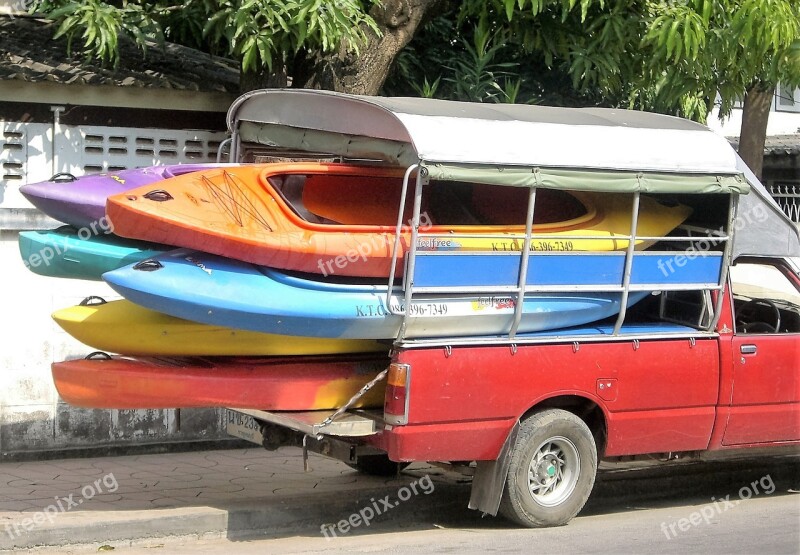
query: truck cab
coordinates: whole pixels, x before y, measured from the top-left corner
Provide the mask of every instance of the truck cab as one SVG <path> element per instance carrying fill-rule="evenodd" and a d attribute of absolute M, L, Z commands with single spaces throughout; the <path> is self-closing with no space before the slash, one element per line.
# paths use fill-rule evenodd
<path fill-rule="evenodd" d="M 720 404 L 728 408 L 721 415 L 723 431 L 720 441 L 721 447 L 800 441 L 800 330 L 800 298 L 798 274 L 791 261 L 771 258 L 743 257 L 736 260 L 730 269 L 731 313 L 730 317 L 732 333 L 725 335 L 721 350 L 730 353 L 725 365 L 729 370 L 729 379 L 725 380 L 720 396 Z"/>

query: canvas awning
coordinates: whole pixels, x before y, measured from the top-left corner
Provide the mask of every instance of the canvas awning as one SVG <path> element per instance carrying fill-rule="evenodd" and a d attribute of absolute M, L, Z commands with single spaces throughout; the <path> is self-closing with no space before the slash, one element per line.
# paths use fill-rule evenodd
<path fill-rule="evenodd" d="M 736 155 L 726 140 L 703 126 L 684 119 L 638 111 L 597 108 L 561 108 L 525 105 L 468 103 L 419 98 L 393 98 L 347 95 L 328 91 L 276 89 L 250 92 L 237 99 L 228 111 L 228 125 L 235 138 L 243 142 L 357 158 L 375 159 L 405 167 L 421 162 L 435 179 L 472 180 L 506 185 L 598 190 L 663 192 L 720 193 L 747 193 L 748 185 L 736 163 Z"/>
<path fill-rule="evenodd" d="M 741 199 L 738 222 L 747 221 L 747 225 L 737 231 L 732 255 L 800 256 L 800 238 L 796 229 L 726 140 L 704 126 L 684 119 L 639 111 L 598 108 L 565 108 L 523 105 L 467 103 L 418 98 L 390 98 L 349 95 L 327 91 L 290 89 L 270 89 L 250 92 L 238 98 L 228 110 L 228 126 L 234 138 L 232 159 L 236 161 L 240 143 L 356 158 L 377 160 L 404 167 L 419 163 L 426 167 L 433 178 L 511 185 L 616 192 L 682 193 L 699 194 L 756 192 Z"/>
<path fill-rule="evenodd" d="M 733 247 L 733 258 L 746 255 L 769 257 L 800 257 L 800 228 L 792 222 L 741 158 L 737 154 L 737 162 L 743 173 L 751 184 L 753 194 L 742 197 L 739 201 Z"/>

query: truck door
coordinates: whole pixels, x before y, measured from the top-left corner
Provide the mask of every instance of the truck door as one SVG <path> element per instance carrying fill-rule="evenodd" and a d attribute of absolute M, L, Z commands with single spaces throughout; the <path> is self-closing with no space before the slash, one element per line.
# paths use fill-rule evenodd
<path fill-rule="evenodd" d="M 735 326 L 735 334 L 732 341 L 733 380 L 730 412 L 723 439 L 724 445 L 735 445 L 800 440 L 800 290 L 798 276 L 778 260 L 752 259 L 739 260 L 730 270 Z"/>

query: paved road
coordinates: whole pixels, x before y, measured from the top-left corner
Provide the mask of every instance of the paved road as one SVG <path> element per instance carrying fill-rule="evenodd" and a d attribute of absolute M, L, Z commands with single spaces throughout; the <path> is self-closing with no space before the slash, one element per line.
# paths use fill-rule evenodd
<path fill-rule="evenodd" d="M 439 554 L 462 553 L 510 553 L 525 552 L 560 553 L 685 554 L 689 553 L 796 554 L 800 549 L 798 498 L 790 495 L 778 495 L 768 498 L 749 500 L 722 514 L 687 529 L 668 539 L 661 526 L 669 524 L 703 510 L 703 505 L 679 504 L 665 508 L 638 507 L 633 511 L 589 515 L 577 518 L 566 527 L 538 530 L 507 529 L 491 521 L 467 528 L 450 529 L 447 518 L 441 529 L 431 529 L 394 532 L 385 526 L 373 533 L 326 540 L 320 537 L 298 537 L 239 542 L 223 540 L 194 542 L 190 545 L 164 547 L 163 553 L 234 553 L 243 555 L 269 553 L 434 553 Z M 151 547 L 140 549 L 116 549 L 119 554 L 154 554 L 163 550 Z"/>
<path fill-rule="evenodd" d="M 123 555 L 233 553 L 245 555 L 267 553 L 513 553 L 522 552 L 656 554 L 687 553 L 798 554 L 800 548 L 800 465 L 795 461 L 749 461 L 745 463 L 720 463 L 716 466 L 684 469 L 679 467 L 651 472 L 610 474 L 600 481 L 588 505 L 580 515 L 565 527 L 534 530 L 514 528 L 500 519 L 485 518 L 465 509 L 468 490 L 463 487 L 439 485 L 427 495 L 421 486 L 419 492 L 373 520 L 369 527 L 361 525 L 335 538 L 327 538 L 316 528 L 277 537 L 251 540 L 212 539 L 142 545 L 133 548 L 117 546 L 114 552 Z M 350 514 L 331 514 L 329 520 L 347 519 Z M 72 549 L 72 553 L 86 553 L 86 549 Z"/>

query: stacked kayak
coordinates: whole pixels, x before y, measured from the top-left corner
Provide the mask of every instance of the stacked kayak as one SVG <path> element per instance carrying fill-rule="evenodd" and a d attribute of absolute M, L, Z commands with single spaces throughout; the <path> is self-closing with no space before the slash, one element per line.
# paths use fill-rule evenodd
<path fill-rule="evenodd" d="M 211 325 L 176 318 L 123 300 L 107 302 L 95 296 L 76 306 L 56 311 L 52 318 L 71 336 L 94 349 L 119 355 L 93 354 L 84 359 L 53 363 L 53 379 L 62 398 L 72 405 L 94 408 L 158 408 L 231 407 L 279 410 L 336 409 L 343 404 L 388 365 L 388 345 L 365 339 L 342 340 L 284 336 Z M 22 186 L 22 194 L 44 213 L 69 225 L 48 231 L 20 232 L 19 251 L 27 267 L 39 275 L 99 281 L 103 273 L 150 258 L 175 248 L 170 245 L 127 239 L 113 233 L 113 227 L 104 210 L 107 197 L 131 188 L 202 170 L 235 165 L 211 164 L 151 167 L 76 178 L 63 173 L 46 182 Z M 378 384 L 352 406 L 380 406 L 383 401 L 384 384 Z"/>
<path fill-rule="evenodd" d="M 82 304 L 56 311 L 52 316 L 56 323 L 73 337 L 92 348 L 102 351 L 141 356 L 260 356 L 327 355 L 361 352 L 387 352 L 387 347 L 379 342 L 359 339 L 349 340 L 320 339 L 304 337 L 290 337 L 219 326 L 201 324 L 197 322 L 178 318 L 134 304 L 124 299 L 107 302 L 99 298 L 91 298 Z"/>
<path fill-rule="evenodd" d="M 169 246 L 125 239 L 105 234 L 99 235 L 80 231 L 70 226 L 64 226 L 53 230 L 43 231 L 24 231 L 19 233 L 19 247 L 20 253 L 28 268 L 37 274 L 45 276 L 91 280 L 100 280 L 103 273 L 130 264 L 138 262 L 170 250 Z"/>
<path fill-rule="evenodd" d="M 178 317 L 219 326 L 233 326 L 243 329 L 277 334 L 327 338 L 391 339 L 397 337 L 403 318 L 396 313 L 404 308 L 400 290 L 387 297 L 387 285 L 342 283 L 322 280 L 315 276 L 301 276 L 204 253 L 180 249 L 103 275 L 112 288 L 134 303 Z M 487 296 L 479 293 L 443 296 L 418 296 L 409 309 L 411 314 L 406 335 L 410 338 L 464 336 L 501 334 L 510 326 L 516 302 L 512 296 Z M 620 308 L 620 293 L 564 293 L 526 294 L 519 331 L 523 333 L 569 327 L 600 320 L 618 313 Z M 633 293 L 630 302 L 641 300 L 648 292 Z"/>
<path fill-rule="evenodd" d="M 127 241 L 113 235 L 112 223 L 107 218 L 105 209 L 108 196 L 184 174 L 220 167 L 230 167 L 232 164 L 186 164 L 147 167 L 76 177 L 68 173 L 56 174 L 47 181 L 23 185 L 20 189 L 21 194 L 44 214 L 68 225 L 54 230 L 21 233 L 19 243 L 20 253 L 28 268 L 39 275 L 80 279 L 99 280 L 102 273 L 168 249 L 167 246 Z"/>
<path fill-rule="evenodd" d="M 94 355 L 84 359 L 54 363 L 52 369 L 59 394 L 69 403 L 82 407 L 128 409 L 225 407 L 285 411 L 300 411 L 312 409 L 335 409 L 343 405 L 388 364 L 388 356 L 372 355 L 351 355 L 346 358 L 322 357 L 230 357 L 225 359 L 108 357 Z M 382 406 L 385 387 L 377 386 L 351 406 L 355 408 Z"/>
<path fill-rule="evenodd" d="M 86 227 L 91 228 L 101 228 L 108 232 L 108 225 L 102 225 L 106 220 L 105 206 L 108 196 L 173 177 L 212 168 L 230 166 L 226 164 L 183 164 L 147 167 L 76 177 L 67 173 L 56 174 L 47 181 L 20 186 L 20 193 L 36 207 L 50 217 L 79 229 Z"/>
<path fill-rule="evenodd" d="M 139 240 L 177 245 L 277 269 L 344 276 L 386 278 L 390 269 L 401 197 L 403 170 L 391 168 L 314 163 L 294 163 L 229 167 L 185 174 L 153 186 L 147 185 L 108 197 L 107 210 L 117 235 Z M 429 193 L 424 198 L 418 247 L 428 250 L 458 251 L 519 250 L 524 226 L 528 190 L 516 188 L 499 195 L 496 187 L 441 182 L 428 185 Z M 632 195 L 603 195 L 598 193 L 549 191 L 543 189 L 535 218 L 534 234 L 546 234 L 549 239 L 536 242 L 541 250 L 609 251 L 626 248 L 630 227 Z M 685 220 L 690 210 L 682 205 L 667 206 L 645 196 L 640 207 L 641 218 L 637 236 L 662 236 Z M 398 251 L 399 269 L 410 242 L 410 226 L 404 226 Z M 411 218 L 410 194 L 403 204 L 403 221 Z M 444 235 L 446 240 L 427 239 Z M 483 239 L 474 235 L 492 235 Z"/>
<path fill-rule="evenodd" d="M 104 354 L 53 364 L 53 378 L 63 399 L 78 406 L 104 408 L 227 407 L 275 410 L 338 409 L 370 382 L 374 383 L 354 406 L 379 407 L 383 401 L 384 383 L 374 381 L 387 365 L 390 346 L 394 339 L 487 336 L 566 329 L 608 319 L 650 294 L 656 259 L 641 257 L 633 267 L 632 282 L 639 287 L 626 296 L 610 285 L 621 284 L 634 196 L 542 189 L 537 195 L 530 251 L 542 261 L 533 268 L 526 283 L 535 290 L 519 298 L 511 289 L 518 281 L 528 189 L 446 181 L 427 184 L 419 201 L 419 234 L 412 243 L 413 194 L 403 195 L 405 170 L 387 166 L 295 162 L 288 163 L 147 168 L 92 178 L 64 177 L 25 187 L 23 192 L 41 211 L 74 227 L 20 234 L 20 251 L 30 269 L 45 276 L 105 280 L 124 300 L 93 300 L 53 313 L 53 319 L 73 337 Z M 691 209 L 641 196 L 635 246 L 638 253 L 685 221 Z M 402 286 L 388 284 L 393 264 L 396 278 L 403 278 L 406 257 L 413 249 L 418 263 L 414 281 L 423 289 L 408 302 Z M 576 277 L 576 268 L 587 271 L 592 279 Z M 582 287 L 564 287 L 583 278 Z M 48 264 L 32 264 L 36 255 Z M 592 259 L 596 268 L 580 268 Z M 685 272 L 678 279 L 696 279 Z"/>

